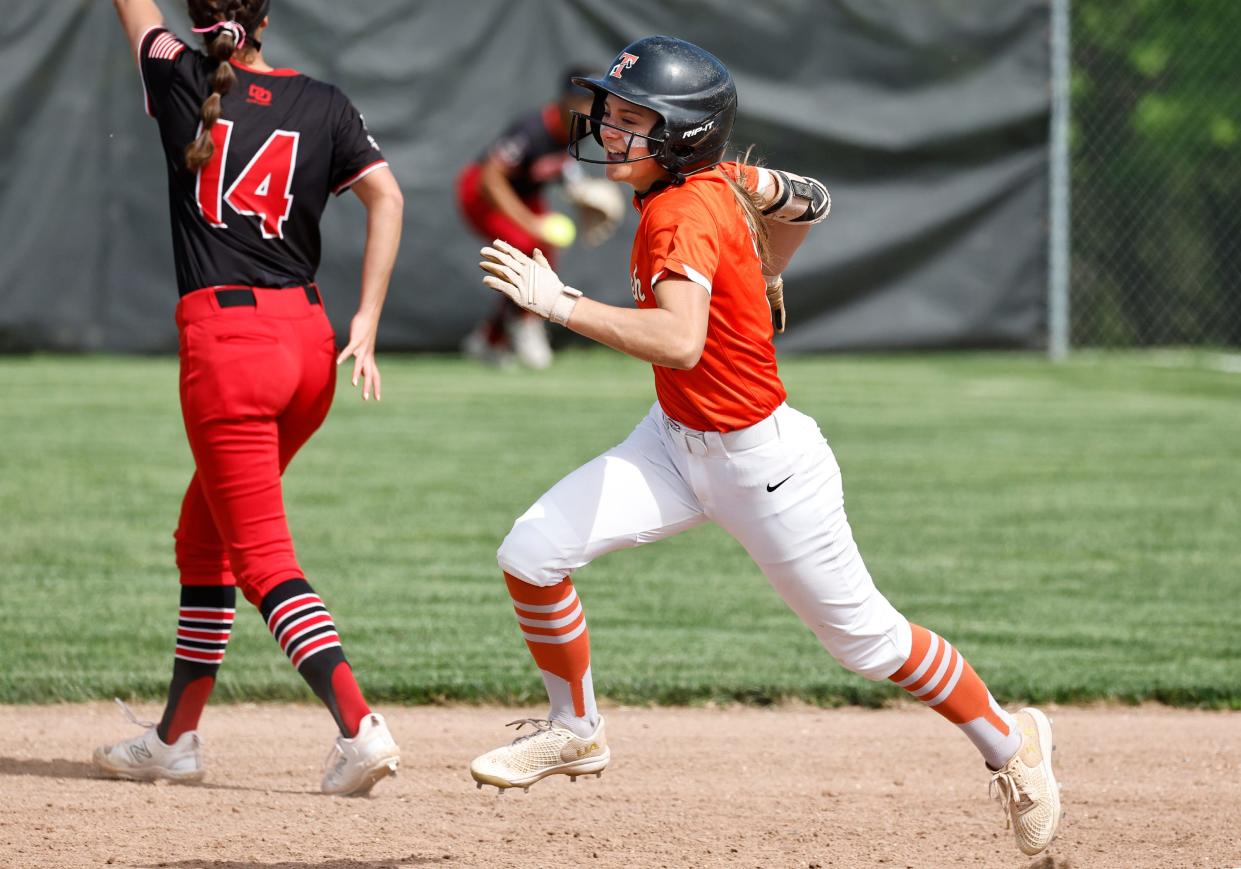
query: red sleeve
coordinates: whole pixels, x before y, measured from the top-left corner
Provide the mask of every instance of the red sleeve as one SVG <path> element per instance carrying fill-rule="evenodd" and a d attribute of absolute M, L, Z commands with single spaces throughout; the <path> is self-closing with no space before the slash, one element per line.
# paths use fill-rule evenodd
<path fill-rule="evenodd" d="M 651 287 L 671 273 L 690 280 L 711 292 L 713 279 L 719 264 L 720 249 L 716 220 L 694 192 L 684 189 L 678 198 L 654 203 L 655 207 L 647 219 L 647 249 L 650 261 Z"/>
<path fill-rule="evenodd" d="M 144 90 L 145 106 L 148 115 L 155 118 L 158 114 L 159 109 L 171 87 L 176 71 L 178 62 L 188 46 L 169 30 L 161 25 L 149 29 L 139 40 L 138 63 Z"/>

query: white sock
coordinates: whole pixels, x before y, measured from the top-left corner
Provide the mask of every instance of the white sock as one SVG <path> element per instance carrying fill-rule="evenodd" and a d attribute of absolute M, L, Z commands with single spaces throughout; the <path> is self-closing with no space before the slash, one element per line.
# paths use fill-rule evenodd
<path fill-rule="evenodd" d="M 992 712 L 1008 726 L 1008 735 L 999 732 L 984 716 L 958 726 L 979 750 L 988 766 L 994 770 L 1004 766 L 1021 748 L 1022 738 L 1014 718 L 995 702 L 993 698 L 989 698 Z"/>
<path fill-rule="evenodd" d="M 585 712 L 584 716 L 577 716 L 573 701 L 571 689 L 567 681 L 549 672 L 540 670 L 550 701 L 549 719 L 563 725 L 580 737 L 589 737 L 598 726 L 599 717 L 593 687 L 591 671 L 588 667 L 581 681 Z"/>

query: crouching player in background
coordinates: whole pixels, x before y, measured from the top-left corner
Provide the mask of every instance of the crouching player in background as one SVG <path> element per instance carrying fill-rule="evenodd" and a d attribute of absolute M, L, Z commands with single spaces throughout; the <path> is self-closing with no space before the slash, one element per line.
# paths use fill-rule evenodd
<path fill-rule="evenodd" d="M 616 184 L 587 176 L 567 154 L 571 111 L 588 112 L 592 94 L 570 80 L 591 73 L 575 67 L 565 70 L 558 100 L 516 117 L 478 159 L 464 166 L 457 179 L 458 206 L 471 227 L 486 242 L 498 237 L 529 255 L 539 246 L 554 265 L 557 250 L 573 243 L 577 230 L 569 216 L 549 212 L 543 193 L 550 184 L 561 183 L 567 200 L 575 206 L 585 242 L 592 247 L 603 243 L 615 230 L 623 217 L 624 203 Z M 527 368 L 546 369 L 553 357 L 543 320 L 500 296 L 491 315 L 468 334 L 461 347 L 466 355 L 492 364 L 505 365 L 513 356 Z"/>

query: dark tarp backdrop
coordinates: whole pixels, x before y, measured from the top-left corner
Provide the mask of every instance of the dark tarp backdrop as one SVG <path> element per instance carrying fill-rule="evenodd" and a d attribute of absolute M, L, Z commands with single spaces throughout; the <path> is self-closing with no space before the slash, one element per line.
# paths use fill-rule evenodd
<path fill-rule="evenodd" d="M 493 302 L 476 269 L 478 243 L 458 217 L 453 196 L 455 174 L 517 113 L 552 97 L 562 67 L 582 60 L 602 68 L 631 39 L 668 32 L 705 46 L 730 66 L 739 87 L 740 111 L 732 146 L 753 145 L 766 163 L 822 178 L 833 192 L 833 214 L 813 234 L 786 275 L 790 329 L 778 342 L 786 350 L 979 346 L 1038 347 L 1045 345 L 1046 205 L 1049 10 L 1046 0 L 697 0 L 274 0 L 264 49 L 267 60 L 340 85 L 365 115 L 406 194 L 406 229 L 380 333 L 380 349 L 451 350 Z M 177 346 L 172 312 L 177 298 L 171 261 L 166 184 L 156 125 L 143 114 L 141 82 L 110 3 L 99 0 L 6 0 L 0 34 L 0 349 L 167 351 Z M 330 202 L 323 221 L 324 253 L 319 279 L 338 330 L 343 334 L 356 302 L 365 216 L 354 196 Z M 607 302 L 629 304 L 628 247 L 637 216 L 631 213 L 617 237 L 598 250 L 569 250 L 560 269 L 566 281 Z M 160 0 L 172 28 L 192 43 L 182 3 Z"/>

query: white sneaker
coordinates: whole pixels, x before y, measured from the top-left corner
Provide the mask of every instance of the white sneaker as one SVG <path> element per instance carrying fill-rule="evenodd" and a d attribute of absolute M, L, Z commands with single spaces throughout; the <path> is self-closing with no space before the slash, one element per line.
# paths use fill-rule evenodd
<path fill-rule="evenodd" d="M 565 774 L 574 782 L 578 776 L 593 774 L 599 778 L 610 760 L 610 750 L 606 741 L 603 719 L 601 717 L 595 730 L 589 737 L 580 737 L 558 722 L 538 719 L 524 719 L 509 723 L 520 728 L 527 724 L 534 725 L 534 732 L 517 737 L 510 745 L 495 749 L 475 759 L 470 766 L 470 771 L 480 790 L 485 783 L 495 786 L 503 793 L 506 788 L 519 787 L 528 790 L 531 785 L 550 775 Z"/>
<path fill-rule="evenodd" d="M 536 316 L 522 315 L 507 322 L 506 331 L 518 361 L 527 367 L 536 370 L 548 369 L 552 362 L 553 356 L 543 319 Z"/>
<path fill-rule="evenodd" d="M 992 796 L 999 800 L 1007 814 L 1006 825 L 1013 828 L 1018 846 L 1024 854 L 1032 856 L 1047 848 L 1056 834 L 1061 815 L 1060 790 L 1052 768 L 1053 741 L 1050 723 L 1044 713 L 1032 706 L 1020 710 L 1014 717 L 1022 737 L 1022 746 L 1004 766 L 993 774 L 989 790 Z"/>
<path fill-rule="evenodd" d="M 94 751 L 92 760 L 95 767 L 109 777 L 139 781 L 153 781 L 159 779 L 178 781 L 200 781 L 204 776 L 201 753 L 202 742 L 195 730 L 184 733 L 171 745 L 166 744 L 159 738 L 154 724 L 138 721 L 124 703 L 117 699 L 125 714 L 135 724 L 147 728 L 143 734 L 111 745 L 98 746 Z"/>
<path fill-rule="evenodd" d="M 396 774 L 400 759 L 399 750 L 381 715 L 369 712 L 361 721 L 356 735 L 351 738 L 337 737 L 325 763 L 325 770 L 321 785 L 322 793 L 334 795 L 364 796 L 383 777 Z"/>
<path fill-rule="evenodd" d="M 503 347 L 491 343 L 487 338 L 488 326 L 484 324 L 477 327 L 462 340 L 461 347 L 461 352 L 467 357 L 485 364 L 503 368 L 513 363 L 513 354 Z"/>

